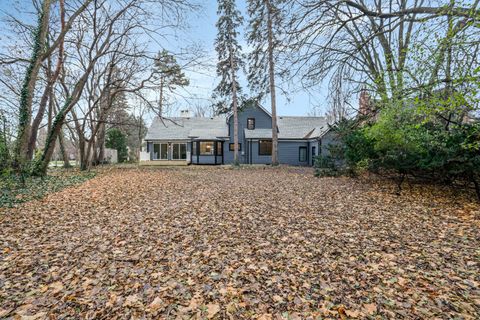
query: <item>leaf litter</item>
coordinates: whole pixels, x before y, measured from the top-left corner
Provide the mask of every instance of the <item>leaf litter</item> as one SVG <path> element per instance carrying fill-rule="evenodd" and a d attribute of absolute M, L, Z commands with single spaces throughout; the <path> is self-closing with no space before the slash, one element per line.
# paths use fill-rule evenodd
<path fill-rule="evenodd" d="M 343 178 L 314 178 L 308 169 L 279 168 L 234 170 L 208 167 L 173 169 L 121 169 L 105 172 L 86 182 L 0 213 L 0 318 L 24 319 L 65 318 L 100 319 L 158 318 L 171 319 L 448 319 L 474 319 L 480 316 L 480 258 L 479 207 L 467 198 L 436 192 L 426 187 L 413 188 L 400 197 L 391 192 L 395 187 L 386 181 Z"/>

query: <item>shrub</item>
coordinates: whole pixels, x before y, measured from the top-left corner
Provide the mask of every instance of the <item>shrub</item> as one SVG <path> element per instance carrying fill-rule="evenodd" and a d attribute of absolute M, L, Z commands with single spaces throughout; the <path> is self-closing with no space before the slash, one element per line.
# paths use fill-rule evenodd
<path fill-rule="evenodd" d="M 393 173 L 401 177 L 408 175 L 438 182 L 448 183 L 461 182 L 473 184 L 480 200 L 480 123 L 458 123 L 447 126 L 443 122 L 421 117 L 415 108 L 401 107 L 387 107 L 381 111 L 375 123 L 355 128 L 353 121 L 339 125 L 336 129 L 343 143 L 343 156 L 345 165 L 341 168 L 335 167 L 336 159 L 319 159 L 318 164 L 317 175 L 335 174 L 352 171 L 367 170 L 379 173 Z"/>
<path fill-rule="evenodd" d="M 107 131 L 107 133 L 105 147 L 117 150 L 118 156 L 118 161 L 119 163 L 124 162 L 127 160 L 128 155 L 128 151 L 126 139 L 126 135 L 120 130 L 116 128 L 113 128 Z"/>
<path fill-rule="evenodd" d="M 315 157 L 314 163 L 315 171 L 315 176 L 323 177 L 326 176 L 337 176 L 341 174 L 338 167 L 335 163 L 335 160 L 330 156 L 326 156 L 320 155 Z"/>

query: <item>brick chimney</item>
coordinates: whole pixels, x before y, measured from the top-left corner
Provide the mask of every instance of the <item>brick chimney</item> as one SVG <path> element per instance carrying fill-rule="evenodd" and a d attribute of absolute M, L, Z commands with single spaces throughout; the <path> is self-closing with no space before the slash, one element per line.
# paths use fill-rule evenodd
<path fill-rule="evenodd" d="M 370 96 L 368 92 L 365 88 L 362 88 L 360 93 L 359 102 L 359 114 L 360 116 L 364 116 L 369 115 L 372 111 L 371 104 L 371 100 Z"/>
<path fill-rule="evenodd" d="M 187 109 L 183 110 L 180 110 L 180 116 L 186 118 L 190 117 L 190 111 Z"/>

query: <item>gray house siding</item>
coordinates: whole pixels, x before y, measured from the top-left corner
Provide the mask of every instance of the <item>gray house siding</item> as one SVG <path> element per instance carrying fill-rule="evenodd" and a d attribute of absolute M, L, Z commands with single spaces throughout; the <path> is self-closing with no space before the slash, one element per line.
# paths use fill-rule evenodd
<path fill-rule="evenodd" d="M 299 141 L 279 140 L 278 145 L 278 150 L 279 162 L 283 164 L 299 166 L 307 166 L 311 165 L 311 153 L 309 154 L 309 141 Z M 259 155 L 259 144 L 257 139 L 253 140 L 254 139 L 247 141 L 248 150 L 246 150 L 246 163 L 261 164 L 271 164 L 271 156 L 267 156 Z M 306 161 L 300 161 L 300 147 L 306 148 L 307 156 Z"/>
<path fill-rule="evenodd" d="M 265 111 L 260 108 L 256 106 L 249 106 L 244 109 L 238 113 L 238 131 L 239 143 L 241 143 L 241 149 L 239 152 L 239 159 L 240 163 L 248 163 L 246 147 L 246 143 L 244 135 L 244 131 L 247 127 L 247 121 L 250 117 L 255 119 L 255 128 L 258 129 L 272 129 L 271 118 Z M 229 119 L 228 127 L 230 140 L 224 142 L 224 161 L 229 164 L 233 163 L 233 151 L 229 151 L 229 144 L 234 142 L 233 131 L 234 124 L 233 121 L 233 115 Z M 266 158 L 260 163 L 268 163 Z"/>
<path fill-rule="evenodd" d="M 329 131 L 323 135 L 321 139 L 321 144 L 320 148 L 322 157 L 323 156 L 329 156 L 330 154 L 330 150 L 332 147 L 340 145 L 341 143 L 339 139 L 336 134 L 332 131 Z"/>
<path fill-rule="evenodd" d="M 311 155 L 309 155 L 308 150 L 309 143 L 306 141 L 279 141 L 278 148 L 278 155 L 280 164 L 285 164 L 299 166 L 308 166 Z M 307 155 L 305 161 L 300 161 L 300 147 L 306 148 Z"/>

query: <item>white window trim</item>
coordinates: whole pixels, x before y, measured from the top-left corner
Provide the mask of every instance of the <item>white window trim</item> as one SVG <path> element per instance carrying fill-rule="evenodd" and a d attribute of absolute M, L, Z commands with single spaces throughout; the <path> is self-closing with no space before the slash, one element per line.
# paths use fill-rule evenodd
<path fill-rule="evenodd" d="M 152 145 L 152 154 L 153 152 L 152 160 L 157 161 L 168 161 L 168 152 L 169 154 L 168 147 L 168 143 L 155 143 L 155 141 Z M 167 145 L 167 155 L 166 159 L 162 159 L 161 156 L 162 145 Z M 159 145 L 159 158 L 155 158 L 155 145 Z"/>
<path fill-rule="evenodd" d="M 187 156 L 187 143 L 171 143 L 171 150 L 172 160 L 184 160 L 186 161 L 188 157 Z M 174 145 L 185 145 L 185 151 L 186 151 L 185 155 L 185 159 L 179 158 L 174 158 L 174 153 L 173 151 Z M 181 154 L 181 152 L 178 153 Z"/>

